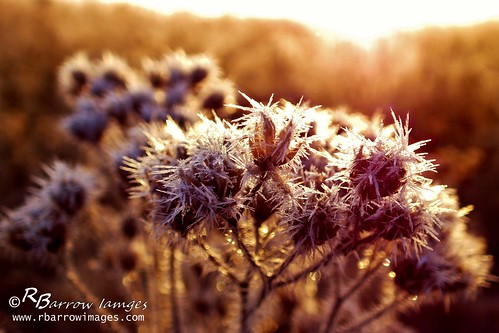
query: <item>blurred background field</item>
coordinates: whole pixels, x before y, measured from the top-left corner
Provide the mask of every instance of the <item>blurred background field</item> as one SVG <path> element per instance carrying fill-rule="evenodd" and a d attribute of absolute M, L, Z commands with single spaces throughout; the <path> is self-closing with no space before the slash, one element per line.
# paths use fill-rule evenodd
<path fill-rule="evenodd" d="M 331 107 L 343 106 L 368 114 L 380 111 L 388 118 L 391 110 L 402 116 L 410 112 L 413 141 L 432 138 L 426 149 L 439 163 L 437 181 L 458 189 L 462 205 L 474 205 L 470 226 L 472 231 L 487 238 L 489 251 L 495 258 L 494 274 L 499 276 L 499 232 L 497 213 L 499 200 L 499 20 L 461 27 L 429 27 L 416 31 L 399 33 L 379 40 L 366 48 L 346 40 L 333 40 L 293 21 L 233 17 L 203 18 L 187 13 L 164 15 L 126 5 L 104 5 L 92 2 L 72 3 L 47 0 L 0 0 L 0 208 L 14 208 L 21 203 L 34 175 L 40 174 L 42 165 L 56 158 L 77 160 L 78 150 L 59 128 L 59 119 L 70 112 L 58 94 L 56 74 L 59 65 L 68 57 L 82 50 L 94 57 L 108 51 L 119 54 L 136 67 L 144 57 L 158 58 L 165 53 L 183 48 L 188 54 L 206 53 L 213 56 L 238 89 L 259 101 L 267 101 L 271 95 L 297 103 L 301 98 L 309 104 Z M 499 332 L 498 284 L 482 292 L 477 303 L 456 304 L 447 314 L 441 305 L 423 308 L 423 313 L 405 318 L 422 332 L 470 332 Z M 10 285 L 1 281 L 2 290 Z M 1 258 L 2 262 L 9 263 L 9 258 Z"/>

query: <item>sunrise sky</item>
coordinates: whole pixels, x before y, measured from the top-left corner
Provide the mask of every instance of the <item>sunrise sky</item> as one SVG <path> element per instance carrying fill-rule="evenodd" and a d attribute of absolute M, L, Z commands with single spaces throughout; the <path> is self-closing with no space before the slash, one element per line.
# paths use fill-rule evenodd
<path fill-rule="evenodd" d="M 191 0 L 173 1 L 151 0 L 102 0 L 99 2 L 126 2 L 144 7 L 167 14 L 180 11 L 188 11 L 202 16 L 215 17 L 228 14 L 240 17 L 283 18 L 302 22 L 322 33 L 329 31 L 342 38 L 348 38 L 362 44 L 370 43 L 377 38 L 399 30 L 409 30 L 416 29 L 429 25 L 467 25 L 490 20 L 499 20 L 499 0 L 420 0 L 416 1 L 400 0 L 351 0 L 347 1 L 329 0 L 308 0 L 304 1 L 260 0 L 243 1 L 235 0 Z"/>

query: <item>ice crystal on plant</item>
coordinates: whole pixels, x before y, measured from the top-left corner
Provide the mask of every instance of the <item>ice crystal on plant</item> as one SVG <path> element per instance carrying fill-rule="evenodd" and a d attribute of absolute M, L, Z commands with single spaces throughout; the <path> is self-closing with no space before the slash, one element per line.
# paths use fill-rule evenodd
<path fill-rule="evenodd" d="M 75 215 L 91 204 L 100 191 L 95 179 L 88 171 L 79 166 L 71 166 L 59 161 L 45 168 L 46 176 L 37 179 L 38 186 L 32 192 L 23 205 L 15 210 L 8 213 L 5 229 L 8 244 L 11 248 L 32 253 L 38 257 L 44 257 L 50 254 L 57 254 L 66 243 L 68 230 Z"/>
<path fill-rule="evenodd" d="M 37 258 L 53 258 L 60 263 L 66 280 L 90 300 L 95 299 L 74 268 L 75 246 L 89 246 L 82 238 L 90 233 L 92 256 L 87 268 L 115 276 L 129 294 L 151 299 L 151 322 L 140 323 L 140 330 L 151 331 L 228 332 L 362 332 L 403 330 L 395 315 L 410 303 L 454 298 L 462 294 L 471 296 L 490 281 L 491 258 L 485 254 L 484 241 L 467 233 L 465 214 L 452 191 L 426 177 L 437 167 L 420 152 L 426 141 L 409 143 L 410 125 L 393 116 L 393 125 L 382 125 L 379 113 L 371 118 L 342 109 L 310 107 L 303 101 L 295 105 L 286 101 L 260 103 L 243 94 L 250 106 L 234 105 L 234 84 L 223 77 L 216 63 L 204 55 L 192 56 L 178 50 L 159 59 L 145 59 L 141 70 L 134 70 L 124 60 L 110 53 L 94 60 L 81 53 L 65 62 L 59 71 L 60 90 L 73 112 L 63 122 L 68 133 L 78 142 L 90 143 L 82 153 L 86 168 L 55 162 L 22 206 L 9 212 L 0 223 L 0 244 L 10 252 Z M 115 322 L 111 328 L 115 331 L 127 330 Z"/>
<path fill-rule="evenodd" d="M 277 103 L 272 104 L 272 100 L 266 105 L 259 103 L 244 95 L 243 96 L 251 103 L 251 108 L 235 106 L 249 113 L 238 120 L 242 127 L 243 131 L 247 133 L 249 146 L 254 162 L 259 172 L 264 173 L 277 171 L 278 167 L 285 166 L 292 169 L 297 167 L 300 158 L 307 154 L 307 148 L 313 139 L 306 137 L 309 127 L 305 117 L 306 110 L 286 103 L 286 107 L 279 107 Z"/>
<path fill-rule="evenodd" d="M 350 207 L 352 238 L 354 242 L 366 232 L 375 239 L 396 240 L 407 250 L 410 244 L 419 251 L 428 244 L 429 238 L 436 238 L 437 231 L 441 224 L 437 216 L 439 210 L 437 202 L 427 199 L 422 193 L 438 190 L 438 188 L 430 186 L 432 181 L 422 174 L 436 169 L 431 160 L 426 160 L 423 153 L 416 153 L 427 141 L 409 144 L 409 133 L 408 120 L 405 125 L 393 115 L 394 121 L 393 127 L 380 126 L 377 136 L 372 141 L 361 134 L 347 131 L 347 136 L 338 142 L 337 152 L 331 164 L 338 172 L 332 176 L 332 180 L 340 183 L 346 192 L 343 199 Z"/>
<path fill-rule="evenodd" d="M 164 216 L 163 225 L 177 223 L 176 227 L 183 230 L 195 223 L 205 221 L 210 224 L 216 224 L 218 218 L 225 219 L 232 219 L 237 217 L 239 206 L 237 196 L 242 184 L 243 170 L 231 157 L 232 149 L 224 144 L 222 132 L 221 138 L 217 140 L 217 135 L 211 135 L 205 138 L 197 138 L 201 144 L 195 148 L 191 148 L 189 157 L 180 161 L 178 165 L 163 168 L 159 166 L 156 174 L 161 177 L 159 195 L 159 208 L 155 215 Z M 207 143 L 202 141 L 208 139 Z"/>

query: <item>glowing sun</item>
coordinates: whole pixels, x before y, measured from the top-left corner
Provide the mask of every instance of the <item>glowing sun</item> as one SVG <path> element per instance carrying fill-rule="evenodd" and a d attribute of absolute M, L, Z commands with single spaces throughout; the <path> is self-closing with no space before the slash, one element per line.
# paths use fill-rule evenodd
<path fill-rule="evenodd" d="M 282 18 L 301 22 L 320 32 L 330 32 L 341 38 L 349 39 L 361 44 L 368 44 L 380 37 L 401 30 L 411 30 L 430 25 L 446 26 L 451 25 L 468 25 L 490 20 L 499 20 L 499 0 L 465 0 L 461 1 L 443 0 L 438 1 L 432 0 L 407 1 L 393 0 L 366 0 L 334 1 L 312 0 L 303 1 L 261 0 L 244 1 L 230 0 L 194 0 L 172 1 L 144 0 L 100 0 L 107 3 L 125 2 L 163 13 L 168 14 L 180 11 L 187 11 L 201 16 L 214 17 L 225 15 L 231 15 L 239 17 Z"/>

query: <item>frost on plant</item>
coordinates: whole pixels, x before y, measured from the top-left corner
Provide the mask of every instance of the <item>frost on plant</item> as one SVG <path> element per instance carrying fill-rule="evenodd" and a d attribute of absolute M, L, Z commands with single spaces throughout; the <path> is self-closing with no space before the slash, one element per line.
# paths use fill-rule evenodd
<path fill-rule="evenodd" d="M 257 102 L 241 92 L 240 96 L 245 105 L 237 105 L 233 84 L 224 77 L 214 61 L 204 56 L 190 56 L 178 51 L 158 60 L 144 59 L 142 70 L 134 70 L 122 59 L 109 53 L 94 61 L 81 53 L 63 63 L 59 72 L 60 91 L 73 111 L 61 124 L 83 148 L 82 167 L 54 162 L 21 207 L 7 213 L 0 227 L 2 244 L 15 255 L 41 258 L 64 267 L 66 279 L 87 299 L 95 298 L 74 266 L 74 250 L 87 233 L 96 239 L 92 266 L 114 270 L 131 297 L 149 299 L 148 319 L 139 325 L 146 331 L 197 332 L 326 332 L 368 332 L 402 328 L 395 315 L 413 304 L 441 299 L 450 301 L 462 295 L 472 296 L 490 280 L 491 258 L 485 254 L 484 241 L 466 232 L 466 209 L 460 208 L 453 190 L 433 183 L 429 176 L 437 170 L 434 161 L 425 158 L 423 142 L 410 143 L 408 118 L 404 121 L 392 114 L 393 123 L 385 126 L 379 116 L 370 118 L 341 109 L 311 107 L 304 102 L 294 105 L 286 101 Z M 123 332 L 131 328 L 115 323 L 109 329 Z"/>

